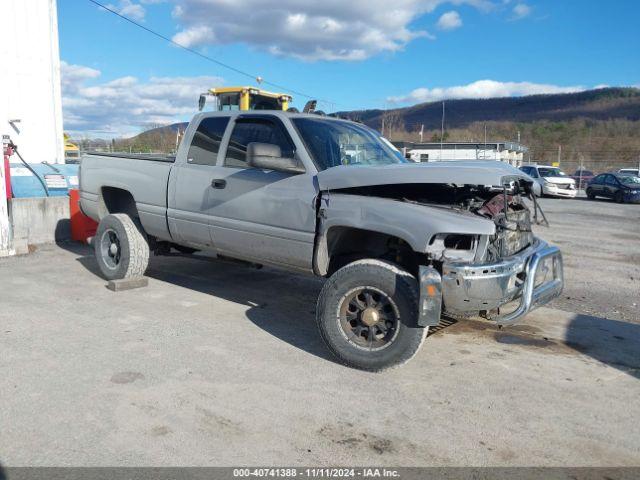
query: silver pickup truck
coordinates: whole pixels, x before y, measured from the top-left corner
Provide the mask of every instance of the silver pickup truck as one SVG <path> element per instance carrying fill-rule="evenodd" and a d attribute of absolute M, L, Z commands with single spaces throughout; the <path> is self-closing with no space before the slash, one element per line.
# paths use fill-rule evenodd
<path fill-rule="evenodd" d="M 327 278 L 318 299 L 316 318 L 322 338 L 341 362 L 354 367 L 374 371 L 406 362 L 417 352 L 430 326 L 438 325 L 442 314 L 459 317 L 479 315 L 503 325 L 516 322 L 529 311 L 559 295 L 563 287 L 561 252 L 532 235 L 530 212 L 522 197 L 531 196 L 531 181 L 524 173 L 504 163 L 479 161 L 407 164 L 397 150 L 375 131 L 358 123 L 316 115 L 266 111 L 257 112 L 207 112 L 194 116 L 175 157 L 85 154 L 80 173 L 81 209 L 100 224 L 93 242 L 98 265 L 107 280 L 144 275 L 151 252 L 162 253 L 174 248 L 184 252 L 212 251 L 221 256 L 291 269 Z"/>

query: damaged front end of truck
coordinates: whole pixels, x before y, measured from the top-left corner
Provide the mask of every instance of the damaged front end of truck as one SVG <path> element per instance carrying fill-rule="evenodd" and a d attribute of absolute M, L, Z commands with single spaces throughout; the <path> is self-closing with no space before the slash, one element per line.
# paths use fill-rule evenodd
<path fill-rule="evenodd" d="M 403 165 L 375 168 L 336 167 L 319 173 L 320 204 L 318 266 L 328 265 L 332 244 L 330 229 L 350 227 L 399 239 L 400 245 L 384 255 L 405 267 L 418 278 L 420 286 L 419 323 L 424 326 L 438 325 L 442 313 L 457 317 L 481 316 L 502 325 L 515 323 L 529 311 L 560 295 L 563 287 L 562 257 L 559 249 L 534 236 L 531 225 L 538 221 L 538 209 L 530 180 L 513 167 L 495 162 L 443 162 L 423 165 Z M 524 201 L 530 199 L 534 211 Z"/>

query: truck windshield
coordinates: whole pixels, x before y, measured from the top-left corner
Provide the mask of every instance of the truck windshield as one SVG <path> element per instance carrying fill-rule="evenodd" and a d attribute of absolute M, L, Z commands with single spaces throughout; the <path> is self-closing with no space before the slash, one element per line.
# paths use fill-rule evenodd
<path fill-rule="evenodd" d="M 323 170 L 340 165 L 382 165 L 406 163 L 401 154 L 373 130 L 350 122 L 309 118 L 295 118 L 291 120 L 297 129 L 319 170 Z"/>

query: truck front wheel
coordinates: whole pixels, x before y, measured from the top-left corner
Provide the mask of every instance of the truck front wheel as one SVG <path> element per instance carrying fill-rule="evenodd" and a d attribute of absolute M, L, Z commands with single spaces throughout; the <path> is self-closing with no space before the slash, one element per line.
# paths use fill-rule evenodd
<path fill-rule="evenodd" d="M 416 279 L 406 271 L 391 263 L 373 259 L 366 259 L 353 262 L 336 271 L 326 282 L 319 296 L 316 317 L 321 336 L 333 354 L 345 365 L 369 371 L 378 371 L 405 363 L 417 353 L 426 335 L 428 329 L 417 325 L 418 309 L 418 287 Z"/>
<path fill-rule="evenodd" d="M 111 280 L 130 278 L 143 275 L 148 265 L 149 257 L 149 246 L 143 235 L 129 215 L 123 214 L 110 214 L 101 219 L 93 241 L 95 254 L 100 270 L 106 279 Z"/>

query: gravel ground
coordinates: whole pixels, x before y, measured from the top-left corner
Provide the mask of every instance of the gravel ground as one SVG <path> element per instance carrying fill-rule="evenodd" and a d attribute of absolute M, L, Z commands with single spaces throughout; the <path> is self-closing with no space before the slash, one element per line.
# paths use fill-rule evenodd
<path fill-rule="evenodd" d="M 565 287 L 563 295 L 552 303 L 553 308 L 611 319 L 640 323 L 640 205 L 620 204 L 604 200 L 591 201 L 585 198 L 572 199 L 542 199 L 540 203 L 550 223 L 550 228 L 535 227 L 536 234 L 561 248 L 564 257 Z"/>
<path fill-rule="evenodd" d="M 414 359 L 403 367 L 373 375 L 338 365 L 322 343 L 315 325 L 314 308 L 321 281 L 268 268 L 259 271 L 231 263 L 178 256 L 151 258 L 148 287 L 116 293 L 106 289 L 90 248 L 72 244 L 39 247 L 33 255 L 0 259 L 1 306 L 0 311 L 0 464 L 7 466 L 103 466 L 236 465 L 575 466 L 637 466 L 640 461 L 640 364 L 639 275 L 640 206 L 598 202 L 543 199 L 542 204 L 551 222 L 551 228 L 536 227 L 537 234 L 563 248 L 567 286 L 562 298 L 529 314 L 523 324 L 499 329 L 489 321 L 445 322 L 431 333 Z"/>
<path fill-rule="evenodd" d="M 112 293 L 98 274 L 91 249 L 67 245 L 42 247 L 32 255 L 0 260 L 0 284 L 3 288 L 0 316 L 0 463 L 6 466 L 235 466 L 239 465 L 302 466 L 362 465 L 415 466 L 637 466 L 640 459 L 640 381 L 640 325 L 540 307 L 529 315 L 524 324 L 498 330 L 492 322 L 467 320 L 443 326 L 431 334 L 412 362 L 377 375 L 337 365 L 323 344 L 315 326 L 314 307 L 321 284 L 318 280 L 267 268 L 257 271 L 240 265 L 182 257 L 154 257 L 150 263 L 148 288 Z"/>

